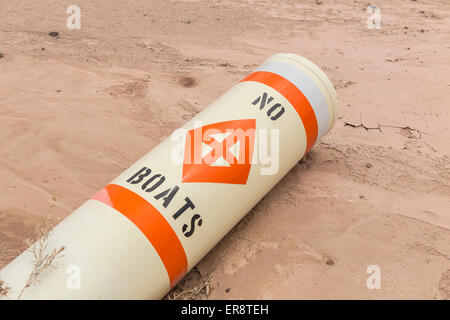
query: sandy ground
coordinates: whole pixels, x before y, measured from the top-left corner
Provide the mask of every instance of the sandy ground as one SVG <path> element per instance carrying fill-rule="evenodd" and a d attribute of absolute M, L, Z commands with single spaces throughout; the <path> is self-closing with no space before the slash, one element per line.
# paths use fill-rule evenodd
<path fill-rule="evenodd" d="M 450 4 L 447 0 L 380 1 L 382 25 L 380 30 L 367 30 L 366 25 L 368 2 L 336 0 L 237 1 L 221 0 L 208 1 L 17 0 L 0 2 L 0 131 L 0 268 L 27 247 L 24 240 L 35 235 L 35 227 L 48 213 L 61 220 L 118 174 L 252 70 L 269 55 L 279 52 L 293 52 L 306 56 L 324 69 L 336 87 L 340 103 L 340 117 L 335 127 L 175 289 L 177 293 L 199 287 L 210 277 L 209 292 L 202 291 L 196 298 L 241 299 L 278 298 L 295 299 L 337 298 L 364 299 L 396 298 L 450 299 L 450 16 Z M 66 8 L 72 4 L 80 5 L 82 12 L 82 30 L 68 30 Z M 368 290 L 366 267 L 377 264 L 381 271 L 381 290 Z M 51 31 L 60 32 L 59 37 L 49 37 Z"/>

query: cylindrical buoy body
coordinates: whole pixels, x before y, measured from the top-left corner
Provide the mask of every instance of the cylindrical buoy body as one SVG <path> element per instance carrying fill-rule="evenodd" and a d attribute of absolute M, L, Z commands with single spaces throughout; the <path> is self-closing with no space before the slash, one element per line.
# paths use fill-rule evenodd
<path fill-rule="evenodd" d="M 254 71 L 129 168 L 54 228 L 47 241 L 46 251 L 64 246 L 63 254 L 54 260 L 55 268 L 47 268 L 38 276 L 40 281 L 23 290 L 21 299 L 160 299 L 278 182 L 333 125 L 336 119 L 337 107 L 336 93 L 330 81 L 320 68 L 305 58 L 292 54 L 277 54 L 268 59 Z M 0 271 L 0 278 L 11 288 L 7 298 L 16 299 L 26 284 L 35 262 L 32 252 L 28 249 Z"/>

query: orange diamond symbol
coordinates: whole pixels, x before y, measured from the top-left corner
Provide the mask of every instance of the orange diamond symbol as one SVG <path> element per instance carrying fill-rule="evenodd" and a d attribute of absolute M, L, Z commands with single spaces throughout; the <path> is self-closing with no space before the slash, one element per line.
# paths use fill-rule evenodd
<path fill-rule="evenodd" d="M 222 122 L 211 124 L 193 129 L 187 132 L 184 153 L 182 182 L 187 183 L 193 182 L 214 183 L 241 184 L 246 184 L 250 171 L 255 142 L 255 137 L 256 119 L 243 119 Z"/>

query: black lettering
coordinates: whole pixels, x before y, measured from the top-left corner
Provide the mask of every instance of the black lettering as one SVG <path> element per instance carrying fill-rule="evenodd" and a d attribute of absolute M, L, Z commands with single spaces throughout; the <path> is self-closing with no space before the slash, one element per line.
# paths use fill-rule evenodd
<path fill-rule="evenodd" d="M 137 184 L 141 182 L 146 177 L 151 173 L 151 169 L 147 168 L 148 167 L 144 167 L 141 169 L 127 180 L 127 182 L 133 184 Z M 141 172 L 145 171 L 147 172 L 143 173 Z M 137 180 L 133 180 L 136 179 L 137 177 Z"/>
<path fill-rule="evenodd" d="M 258 97 L 255 101 L 252 102 L 253 105 L 258 105 L 256 104 L 260 103 L 260 105 L 259 109 L 262 110 L 265 106 L 265 105 L 270 103 L 273 99 L 273 97 L 269 97 L 269 99 L 267 99 L 268 95 L 265 91 L 262 96 Z"/>
<path fill-rule="evenodd" d="M 195 230 L 195 224 L 196 220 L 198 220 L 197 225 L 200 227 L 202 224 L 202 220 L 200 215 L 196 214 L 191 218 L 190 228 L 189 231 L 186 231 L 188 227 L 187 223 L 186 225 L 185 223 L 182 228 L 182 232 L 184 233 L 185 237 L 191 237 Z"/>
<path fill-rule="evenodd" d="M 154 198 L 158 200 L 163 197 L 164 200 L 163 205 L 166 209 L 174 197 L 177 192 L 178 192 L 179 188 L 178 186 L 174 186 L 174 187 L 170 189 L 170 188 L 154 196 Z"/>
<path fill-rule="evenodd" d="M 285 108 L 279 103 L 277 103 L 271 107 L 267 112 L 267 114 L 270 118 L 272 120 L 276 120 L 285 112 Z M 271 117 L 270 117 L 273 112 L 280 107 L 282 107 L 281 108 L 275 116 Z"/>
<path fill-rule="evenodd" d="M 173 215 L 173 218 L 176 219 L 188 209 L 190 208 L 193 209 L 195 208 L 195 206 L 191 200 L 190 201 L 189 197 L 186 197 L 185 199 L 186 203 Z"/>
<path fill-rule="evenodd" d="M 155 190 L 157 188 L 165 181 L 165 177 L 160 174 L 157 174 L 153 176 L 144 183 L 141 188 L 146 192 L 151 192 Z M 147 189 L 147 186 L 155 180 L 156 178 L 160 178 L 159 181 L 154 184 L 154 185 Z"/>

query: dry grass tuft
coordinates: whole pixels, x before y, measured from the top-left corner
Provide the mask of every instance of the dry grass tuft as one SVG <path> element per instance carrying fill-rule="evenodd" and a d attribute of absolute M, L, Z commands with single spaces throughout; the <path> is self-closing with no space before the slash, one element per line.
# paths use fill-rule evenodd
<path fill-rule="evenodd" d="M 203 300 L 207 298 L 210 293 L 211 289 L 211 282 L 212 274 L 206 278 L 196 284 L 193 288 L 186 290 L 184 290 L 178 293 L 173 293 L 173 295 L 168 297 L 169 300 Z"/>
<path fill-rule="evenodd" d="M 62 252 L 66 248 L 62 246 L 57 249 L 53 249 L 50 253 L 45 253 L 47 248 L 47 244 L 48 238 L 56 222 L 48 215 L 43 222 L 36 227 L 38 241 L 34 244 L 30 250 L 33 254 L 34 258 L 34 267 L 25 285 L 19 294 L 18 299 L 22 297 L 24 291 L 32 285 L 40 282 L 38 278 L 45 270 L 51 267 L 56 268 L 53 262 Z M 32 241 L 27 240 L 27 244 L 31 245 Z"/>

